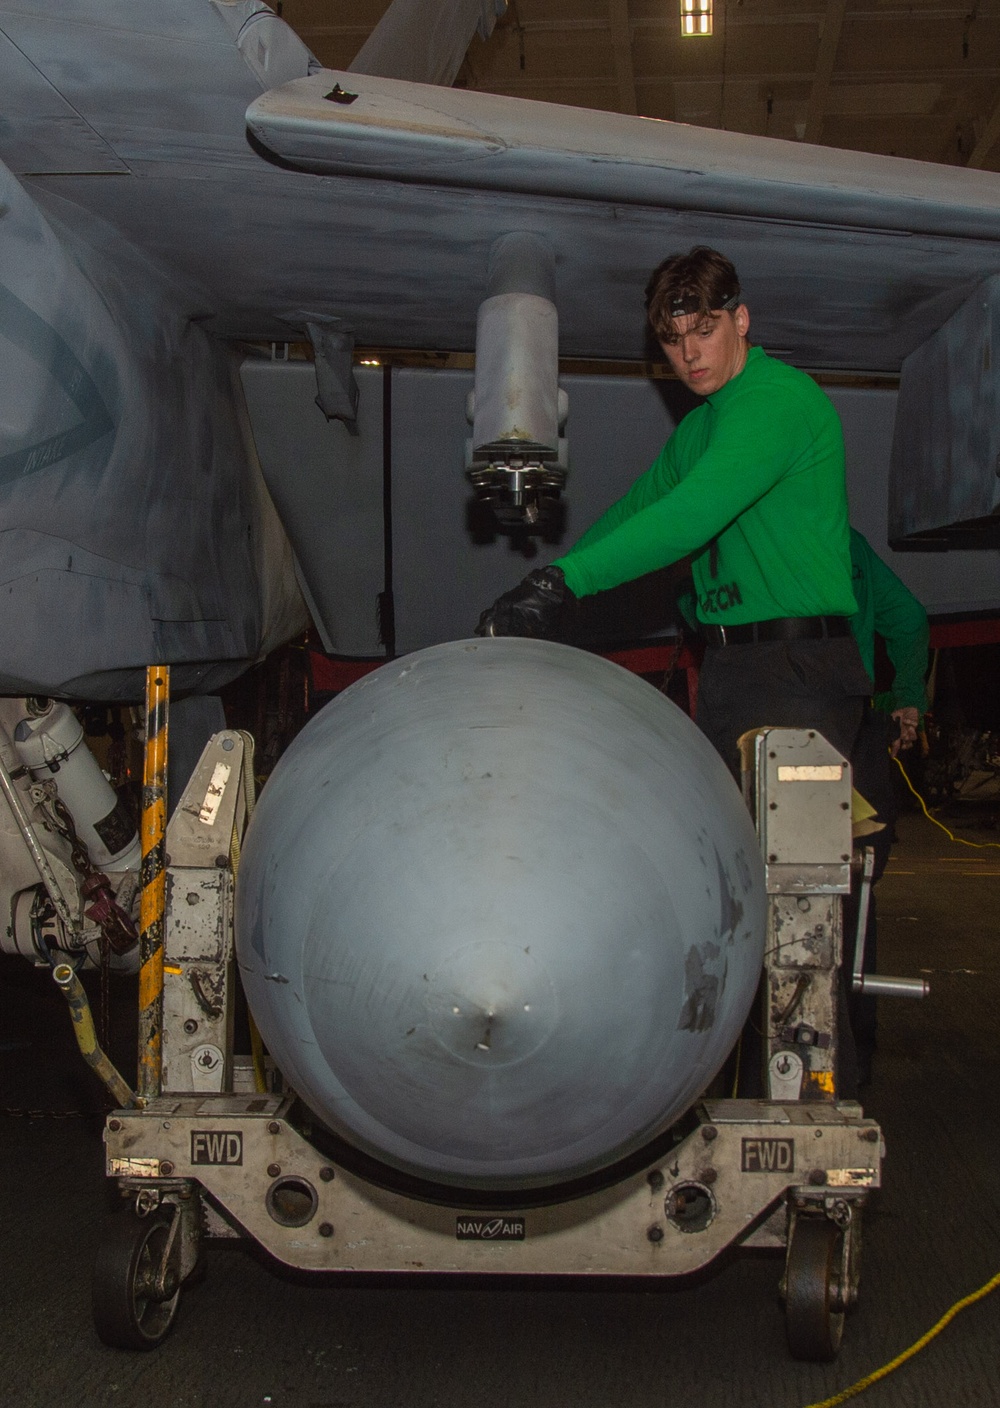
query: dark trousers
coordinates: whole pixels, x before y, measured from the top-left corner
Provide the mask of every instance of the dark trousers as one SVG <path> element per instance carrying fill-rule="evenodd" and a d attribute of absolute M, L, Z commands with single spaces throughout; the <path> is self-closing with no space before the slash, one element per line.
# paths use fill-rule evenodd
<path fill-rule="evenodd" d="M 872 688 L 853 637 L 831 639 L 780 641 L 707 648 L 699 681 L 697 722 L 739 781 L 740 763 L 737 741 L 748 730 L 763 727 L 814 728 L 846 758 L 852 757 Z M 763 1053 L 758 1004 L 743 1030 L 738 1093 L 748 1098 L 763 1095 Z M 846 1011 L 847 990 L 842 979 L 837 1084 L 842 1098 L 851 1098 L 857 1089 L 857 1064 Z"/>
<path fill-rule="evenodd" d="M 820 732 L 845 758 L 851 756 L 872 688 L 853 637 L 831 639 L 780 641 L 707 648 L 700 676 L 696 721 L 738 779 L 741 770 L 736 742 L 748 730 L 761 727 L 811 728 Z"/>

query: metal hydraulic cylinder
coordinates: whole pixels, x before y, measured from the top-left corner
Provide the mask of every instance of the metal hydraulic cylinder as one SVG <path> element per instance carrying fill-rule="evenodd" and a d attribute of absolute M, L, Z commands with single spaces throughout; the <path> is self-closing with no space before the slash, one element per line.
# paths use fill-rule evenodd
<path fill-rule="evenodd" d="M 554 301 L 554 262 L 551 248 L 538 235 L 508 234 L 496 242 L 491 253 L 488 298 L 480 305 L 477 321 L 473 455 L 478 461 L 519 451 L 526 456 L 555 459 L 558 449 L 558 316 Z"/>
<path fill-rule="evenodd" d="M 90 860 L 101 869 L 117 871 L 138 869 L 140 859 L 140 841 L 127 808 L 104 775 L 96 759 L 85 744 L 83 727 L 69 706 L 59 701 L 47 701 L 41 707 L 26 699 L 24 713 L 13 730 L 14 745 L 21 762 L 36 781 L 52 778 L 60 798 L 71 813 L 77 834 L 86 846 Z"/>
<path fill-rule="evenodd" d="M 526 233 L 510 233 L 499 238 L 491 250 L 487 299 L 480 305 L 477 319 L 475 388 L 471 409 L 472 429 L 470 477 L 500 516 L 534 521 L 541 513 L 540 499 L 556 497 L 565 478 L 565 447 L 560 447 L 560 428 L 569 407 L 558 386 L 558 316 L 555 302 L 554 253 L 543 237 Z"/>

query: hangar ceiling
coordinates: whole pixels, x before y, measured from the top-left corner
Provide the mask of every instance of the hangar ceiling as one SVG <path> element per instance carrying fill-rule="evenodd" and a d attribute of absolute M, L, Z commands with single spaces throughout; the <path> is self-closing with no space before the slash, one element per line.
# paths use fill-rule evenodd
<path fill-rule="evenodd" d="M 702 126 L 950 164 L 1000 170 L 1000 0 L 970 0 L 954 5 L 934 0 L 715 0 L 712 37 L 681 37 L 678 0 L 512 0 L 488 42 L 474 39 L 455 85 L 493 93 L 679 121 Z M 388 5 L 388 0 L 270 0 L 327 68 L 346 69 Z"/>

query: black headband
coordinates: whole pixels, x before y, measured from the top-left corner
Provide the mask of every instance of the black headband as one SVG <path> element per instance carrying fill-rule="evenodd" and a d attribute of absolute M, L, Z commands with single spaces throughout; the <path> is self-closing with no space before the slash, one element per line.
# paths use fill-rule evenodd
<path fill-rule="evenodd" d="M 697 295 L 687 294 L 678 294 L 671 299 L 669 307 L 669 316 L 673 319 L 701 312 L 703 304 Z M 738 290 L 724 301 L 708 311 L 733 311 L 739 306 L 741 299 L 740 291 Z"/>

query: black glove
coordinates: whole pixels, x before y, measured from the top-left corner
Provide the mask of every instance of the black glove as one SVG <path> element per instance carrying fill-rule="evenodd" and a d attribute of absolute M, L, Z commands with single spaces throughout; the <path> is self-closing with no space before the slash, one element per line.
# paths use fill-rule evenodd
<path fill-rule="evenodd" d="M 576 599 L 566 585 L 563 570 L 554 565 L 531 571 L 516 587 L 500 596 L 480 617 L 475 633 L 480 636 L 517 636 L 551 640 L 564 640 L 568 634 L 568 613 Z"/>

